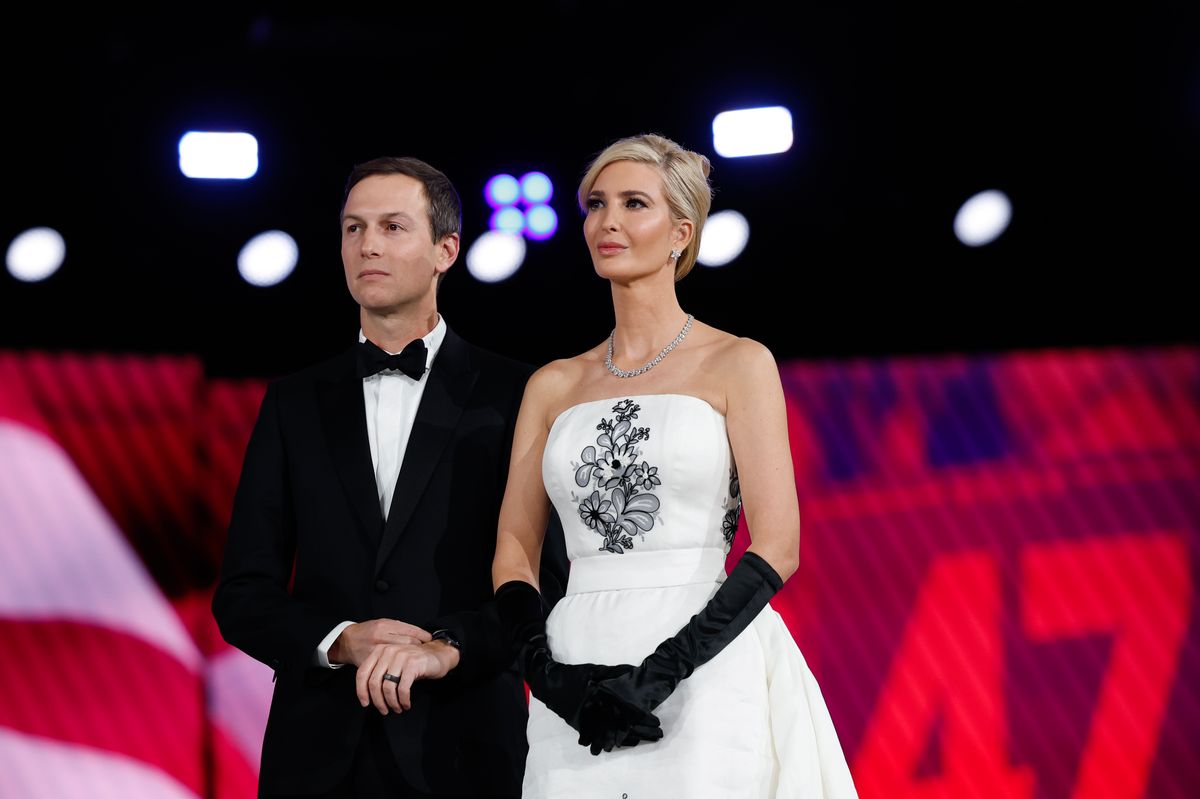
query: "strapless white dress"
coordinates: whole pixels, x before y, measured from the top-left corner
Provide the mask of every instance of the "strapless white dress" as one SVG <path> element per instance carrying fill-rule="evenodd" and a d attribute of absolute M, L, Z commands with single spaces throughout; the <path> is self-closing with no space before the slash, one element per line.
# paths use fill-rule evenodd
<path fill-rule="evenodd" d="M 545 487 L 562 521 L 571 566 L 567 591 L 547 620 L 548 640 L 555 659 L 563 663 L 637 664 L 704 607 L 726 576 L 724 566 L 741 507 L 739 487 L 723 415 L 697 396 L 653 393 L 576 404 L 559 415 L 550 429 L 542 463 Z M 780 616 L 770 606 L 713 660 L 695 670 L 655 712 L 662 722 L 663 740 L 593 756 L 577 742 L 578 734 L 535 698 L 531 698 L 524 796 L 619 799 L 659 799 L 663 797 L 856 797 L 856 793 L 834 726 L 816 681 Z"/>

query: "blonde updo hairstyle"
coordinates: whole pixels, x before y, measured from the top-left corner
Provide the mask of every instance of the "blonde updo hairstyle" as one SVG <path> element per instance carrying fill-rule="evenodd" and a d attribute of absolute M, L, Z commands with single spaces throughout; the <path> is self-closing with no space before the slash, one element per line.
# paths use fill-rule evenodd
<path fill-rule="evenodd" d="M 694 235 L 675 264 L 674 279 L 679 281 L 690 272 L 695 263 L 700 244 L 702 230 L 711 206 L 712 192 L 708 177 L 712 167 L 709 160 L 701 154 L 687 150 L 668 138 L 653 134 L 644 134 L 618 140 L 600 153 L 589 166 L 578 189 L 578 203 L 586 213 L 588 196 L 600 172 L 613 162 L 628 161 L 656 166 L 660 174 L 669 209 L 674 220 L 688 219 L 694 224 Z"/>

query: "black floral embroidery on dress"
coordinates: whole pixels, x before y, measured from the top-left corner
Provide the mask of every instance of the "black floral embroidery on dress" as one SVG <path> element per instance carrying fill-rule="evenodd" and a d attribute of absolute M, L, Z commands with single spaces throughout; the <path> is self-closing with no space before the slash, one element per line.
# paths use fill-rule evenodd
<path fill-rule="evenodd" d="M 634 547 L 634 536 L 642 536 L 654 526 L 654 514 L 660 507 L 660 500 L 650 492 L 661 483 L 657 468 L 639 459 L 642 453 L 637 443 L 649 439 L 650 431 L 645 427 L 635 427 L 631 421 L 638 418 L 640 407 L 626 398 L 612 408 L 615 419 L 602 419 L 596 429 L 600 431 L 595 446 L 587 446 L 581 454 L 581 463 L 576 470 L 575 481 L 581 487 L 593 487 L 591 494 L 580 501 L 578 508 L 582 520 L 587 527 L 604 537 L 600 550 L 620 554 Z"/>
<path fill-rule="evenodd" d="M 725 541 L 727 553 L 731 548 L 733 540 L 736 533 L 742 502 L 740 492 L 740 483 L 737 473 L 736 464 L 731 469 L 729 493 L 729 498 L 723 505 L 726 509 L 722 524 L 722 533 Z"/>

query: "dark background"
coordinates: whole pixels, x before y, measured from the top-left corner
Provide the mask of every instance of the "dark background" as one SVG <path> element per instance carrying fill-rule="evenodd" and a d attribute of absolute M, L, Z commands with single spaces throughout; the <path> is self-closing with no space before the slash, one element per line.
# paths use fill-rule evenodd
<path fill-rule="evenodd" d="M 735 5 L 709 12 L 696 5 L 557 2 L 479 12 L 461 4 L 422 9 L 376 4 L 319 15 L 283 6 L 226 13 L 204 6 L 145 14 L 71 14 L 56 6 L 10 14 L 2 34 L 4 242 L 32 225 L 52 225 L 67 237 L 67 263 L 43 284 L 24 284 L 0 272 L 0 348 L 197 354 L 212 376 L 277 375 L 293 370 L 353 342 L 358 320 L 339 265 L 337 213 L 345 178 L 352 164 L 383 154 L 414 154 L 446 170 L 464 196 L 464 252 L 487 225 L 481 187 L 491 174 L 542 169 L 555 181 L 559 232 L 550 242 L 531 242 L 523 269 L 503 284 L 484 285 L 469 277 L 462 257 L 441 290 L 440 307 L 450 324 L 469 341 L 533 362 L 572 355 L 604 339 L 613 324 L 607 288 L 589 266 L 573 190 L 589 158 L 618 136 L 657 131 L 713 158 L 714 211 L 736 207 L 751 221 L 751 240 L 741 258 L 723 269 L 698 268 L 679 287 L 682 305 L 705 322 L 765 342 L 780 359 L 1193 342 L 1199 339 L 1194 289 L 1200 207 L 1200 30 L 1195 3 L 1167 2 L 1119 16 L 1096 11 L 991 5 L 942 13 L 899 4 Z M 782 103 L 793 113 L 796 143 L 783 155 L 727 161 L 712 152 L 711 119 L 722 109 Z M 250 181 L 192 181 L 177 170 L 177 139 L 189 129 L 250 131 L 260 141 L 260 172 Z M 297 270 L 276 288 L 252 288 L 237 275 L 236 254 L 248 237 L 272 227 L 288 231 L 301 247 Z M 975 250 L 957 243 L 950 225 L 964 199 L 988 187 L 1004 190 L 1014 202 L 1013 224 L 995 244 Z"/>

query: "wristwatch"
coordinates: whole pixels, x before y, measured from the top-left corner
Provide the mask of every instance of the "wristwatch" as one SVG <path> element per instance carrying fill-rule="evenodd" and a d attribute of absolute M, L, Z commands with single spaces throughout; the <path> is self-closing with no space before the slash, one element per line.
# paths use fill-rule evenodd
<path fill-rule="evenodd" d="M 449 629 L 440 629 L 435 631 L 431 635 L 431 640 L 439 640 L 443 641 L 461 652 L 462 648 L 462 644 L 453 634 Z"/>

